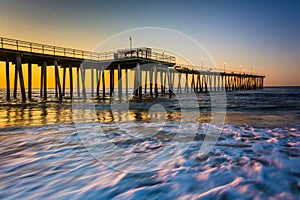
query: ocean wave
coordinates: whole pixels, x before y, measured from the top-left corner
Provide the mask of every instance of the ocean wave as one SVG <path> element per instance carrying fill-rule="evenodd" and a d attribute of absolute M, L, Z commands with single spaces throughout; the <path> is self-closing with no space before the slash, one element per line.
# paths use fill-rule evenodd
<path fill-rule="evenodd" d="M 38 128 L 30 127 L 19 132 L 14 129 L 8 129 L 5 135 L 1 134 L 0 150 L 1 154 L 0 175 L 1 183 L 0 198 L 10 199 L 55 198 L 63 199 L 67 198 L 78 199 L 143 199 L 170 198 L 193 199 L 250 199 L 254 198 L 263 199 L 267 198 L 282 199 L 298 199 L 300 190 L 300 144 L 299 140 L 300 132 L 299 126 L 272 129 L 241 126 L 225 125 L 221 136 L 211 152 L 205 156 L 199 156 L 199 150 L 204 140 L 195 140 L 188 150 L 181 152 L 174 160 L 164 155 L 171 149 L 181 151 L 180 143 L 162 139 L 156 140 L 151 136 L 141 139 L 121 140 L 122 135 L 115 135 L 112 139 L 118 139 L 119 145 L 123 145 L 128 155 L 115 162 L 125 166 L 135 168 L 129 164 L 133 153 L 148 154 L 159 160 L 159 170 L 147 172 L 132 173 L 114 170 L 113 167 L 106 166 L 99 160 L 90 155 L 73 126 L 56 126 L 50 125 Z M 169 131 L 173 130 L 171 126 L 177 127 L 176 123 L 169 124 Z M 199 128 L 198 135 L 204 134 Z"/>

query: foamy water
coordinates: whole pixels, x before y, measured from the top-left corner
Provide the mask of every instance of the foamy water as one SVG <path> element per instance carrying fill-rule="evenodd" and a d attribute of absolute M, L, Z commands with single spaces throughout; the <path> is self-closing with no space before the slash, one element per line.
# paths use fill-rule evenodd
<path fill-rule="evenodd" d="M 220 137 L 217 143 L 209 154 L 205 156 L 199 156 L 199 152 L 205 136 L 205 129 L 210 126 L 207 105 L 203 105 L 199 128 L 192 144 L 183 140 L 179 142 L 171 140 L 172 134 L 178 128 L 180 115 L 175 103 L 171 110 L 167 110 L 167 122 L 158 135 L 143 135 L 140 130 L 144 128 L 158 128 L 160 123 L 149 123 L 148 114 L 141 104 L 136 103 L 129 122 L 127 118 L 114 118 L 109 111 L 101 110 L 98 115 L 109 142 L 116 144 L 123 151 L 128 152 L 127 156 L 123 156 L 117 160 L 109 166 L 105 164 L 105 158 L 95 159 L 83 144 L 77 129 L 75 128 L 73 114 L 77 110 L 72 110 L 70 103 L 36 103 L 32 105 L 22 105 L 18 103 L 14 105 L 4 103 L 0 108 L 0 118 L 1 122 L 0 137 L 0 199 L 162 199 L 268 199 L 300 199 L 300 129 L 299 88 L 267 88 L 261 91 L 231 93 L 227 95 L 228 104 L 227 117 Z M 123 170 L 115 170 L 114 165 L 125 165 L 124 169 L 132 162 L 133 153 L 149 155 L 158 162 L 160 170 L 134 173 Z M 115 128 L 115 120 L 131 130 L 127 133 Z M 92 122 L 87 121 L 82 126 L 82 130 Z M 165 156 L 171 152 L 176 153 L 176 157 Z M 98 145 L 88 147 L 97 150 Z M 168 105 L 172 107 L 172 101 L 168 101 Z M 182 148 L 189 145 L 188 149 Z"/>

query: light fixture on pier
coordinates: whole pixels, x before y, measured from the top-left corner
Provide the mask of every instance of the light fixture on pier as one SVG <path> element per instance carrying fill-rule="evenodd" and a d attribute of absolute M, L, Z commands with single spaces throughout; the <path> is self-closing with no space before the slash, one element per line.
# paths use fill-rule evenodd
<path fill-rule="evenodd" d="M 132 49 L 132 37 L 130 35 L 129 39 L 130 43 L 130 49 Z"/>

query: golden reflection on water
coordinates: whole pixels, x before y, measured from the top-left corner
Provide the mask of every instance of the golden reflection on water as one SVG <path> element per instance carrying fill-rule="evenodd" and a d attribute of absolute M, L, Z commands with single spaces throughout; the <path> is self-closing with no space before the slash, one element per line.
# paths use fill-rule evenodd
<path fill-rule="evenodd" d="M 38 126 L 48 124 L 57 124 L 64 123 L 72 121 L 71 108 L 70 106 L 64 106 L 61 109 L 59 104 L 53 105 L 39 104 L 41 105 L 6 105 L 0 107 L 0 122 L 1 120 L 0 128 L 11 126 Z"/>
<path fill-rule="evenodd" d="M 134 122 L 136 121 L 147 122 L 145 123 L 156 121 L 154 122 L 167 121 L 179 122 L 181 119 L 181 115 L 180 111 L 173 111 L 161 112 L 159 111 L 150 113 L 149 110 L 131 110 L 119 112 L 114 111 L 114 112 L 108 109 L 99 109 L 95 110 L 83 109 L 72 109 L 72 105 L 68 103 L 41 103 L 37 104 L 33 104 L 23 105 L 19 104 L 13 105 L 4 105 L 0 106 L 0 128 L 10 127 L 17 126 L 41 126 L 47 124 L 51 124 L 55 125 L 60 124 L 69 124 L 75 121 L 88 122 L 96 121 L 101 122 Z M 199 120 L 199 122 L 210 122 L 210 113 L 201 113 Z"/>
<path fill-rule="evenodd" d="M 55 102 L 51 103 L 22 104 L 8 104 L 0 106 L 0 128 L 24 126 L 42 126 L 48 124 L 48 125 L 71 124 L 75 122 L 101 122 L 105 123 L 114 122 L 143 122 L 147 123 L 156 122 L 180 122 L 182 115 L 180 111 L 152 112 L 146 109 L 136 109 L 118 112 L 116 111 L 111 111 L 109 106 L 106 108 L 93 110 L 81 108 L 77 109 L 72 109 L 71 103 L 57 103 Z M 227 112 L 226 117 L 225 124 L 231 124 L 240 125 L 247 124 L 251 126 L 268 127 L 272 125 L 276 121 L 284 126 L 288 123 L 294 122 L 296 118 L 292 115 L 276 115 L 266 114 L 262 115 L 247 113 L 249 114 L 239 113 Z M 201 123 L 211 123 L 211 112 L 201 112 L 198 121 Z M 192 119 L 193 115 L 191 115 L 191 121 L 196 119 Z M 108 105 L 108 103 L 102 103 Z"/>

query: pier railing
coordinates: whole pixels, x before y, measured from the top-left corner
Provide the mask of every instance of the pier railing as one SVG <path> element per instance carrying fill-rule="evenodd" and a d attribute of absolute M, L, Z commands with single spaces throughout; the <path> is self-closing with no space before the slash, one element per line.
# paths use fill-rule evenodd
<path fill-rule="evenodd" d="M 261 76 L 265 76 L 265 74 L 254 73 L 249 71 L 239 71 L 235 69 L 227 68 L 225 70 L 223 69 L 207 67 L 208 66 L 198 66 L 183 64 L 178 64 L 178 62 L 175 66 L 175 69 L 178 69 L 184 71 L 190 72 L 194 71 L 198 73 L 199 71 L 203 72 L 216 73 L 222 73 L 234 75 L 248 75 Z"/>
<path fill-rule="evenodd" d="M 96 52 L 88 51 L 62 47 L 31 42 L 19 40 L 0 37 L 0 48 L 5 49 L 34 53 L 44 54 L 48 55 L 68 57 L 82 59 L 86 59 L 99 61 L 108 60 L 124 59 L 135 58 L 145 58 L 160 61 L 172 63 L 176 63 L 176 57 L 162 53 L 152 51 L 148 53 L 143 50 L 150 48 L 138 48 L 130 49 L 131 53 L 127 54 L 124 56 L 121 55 L 119 50 L 116 52 L 112 51 L 108 52 L 100 52 L 102 53 Z"/>

